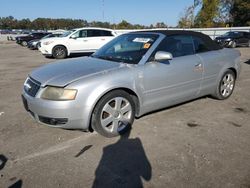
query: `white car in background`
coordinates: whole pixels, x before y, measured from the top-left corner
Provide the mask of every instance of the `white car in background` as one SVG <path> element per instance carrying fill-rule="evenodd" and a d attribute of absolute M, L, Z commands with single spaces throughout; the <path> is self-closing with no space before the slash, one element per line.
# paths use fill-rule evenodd
<path fill-rule="evenodd" d="M 112 39 L 117 36 L 116 32 L 115 31 L 110 29 L 96 28 L 81 28 L 77 29 L 74 29 L 69 31 L 65 33 L 59 37 L 53 38 L 43 39 L 40 44 L 39 49 L 42 53 L 44 55 L 47 57 L 53 57 L 57 59 L 62 59 L 70 55 L 70 54 L 79 53 L 89 53 L 94 52 Z"/>

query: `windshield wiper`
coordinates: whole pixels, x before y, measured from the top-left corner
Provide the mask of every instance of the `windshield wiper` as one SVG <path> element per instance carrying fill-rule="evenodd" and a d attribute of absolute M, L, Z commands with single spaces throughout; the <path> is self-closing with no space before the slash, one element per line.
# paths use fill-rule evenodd
<path fill-rule="evenodd" d="M 114 56 L 90 56 L 92 57 L 101 59 L 106 60 L 117 62 L 119 62 L 124 63 L 121 59 L 113 57 Z"/>

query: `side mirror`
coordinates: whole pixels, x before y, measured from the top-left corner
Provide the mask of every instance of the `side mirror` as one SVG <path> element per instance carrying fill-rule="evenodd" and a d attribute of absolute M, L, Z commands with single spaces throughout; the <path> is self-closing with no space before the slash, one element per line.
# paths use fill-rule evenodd
<path fill-rule="evenodd" d="M 169 60 L 173 59 L 173 57 L 171 53 L 163 51 L 158 51 L 155 55 L 154 59 L 156 60 L 154 61 L 159 61 L 160 62 Z"/>
<path fill-rule="evenodd" d="M 69 37 L 72 39 L 77 39 L 77 36 L 73 35 Z"/>

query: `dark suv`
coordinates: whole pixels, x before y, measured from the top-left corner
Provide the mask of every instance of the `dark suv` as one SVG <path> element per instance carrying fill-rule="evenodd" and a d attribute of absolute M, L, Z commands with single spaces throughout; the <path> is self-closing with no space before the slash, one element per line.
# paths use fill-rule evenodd
<path fill-rule="evenodd" d="M 220 45 L 224 47 L 228 47 L 235 48 L 237 46 L 246 46 L 250 47 L 250 33 L 248 32 L 234 31 L 230 31 L 220 36 L 215 38 L 215 41 L 220 44 Z"/>
<path fill-rule="evenodd" d="M 20 36 L 16 37 L 16 43 L 21 44 L 23 46 L 27 46 L 28 42 L 35 39 L 40 39 L 47 35 L 51 34 L 52 33 L 42 32 L 35 32 L 37 33 L 32 33 L 28 35 L 24 36 Z"/>

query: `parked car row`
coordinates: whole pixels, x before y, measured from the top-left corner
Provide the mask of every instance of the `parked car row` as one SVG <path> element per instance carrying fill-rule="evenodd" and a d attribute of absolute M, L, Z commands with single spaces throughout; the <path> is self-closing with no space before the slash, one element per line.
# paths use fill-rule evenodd
<path fill-rule="evenodd" d="M 219 44 L 224 47 L 229 47 L 234 48 L 238 46 L 245 46 L 250 47 L 250 32 L 231 31 L 230 31 L 220 36 L 215 38 L 215 41 Z"/>
<path fill-rule="evenodd" d="M 53 34 L 54 33 L 46 35 L 40 39 L 35 39 L 28 42 L 27 47 L 34 50 L 35 50 L 36 48 L 37 50 L 40 45 L 40 41 L 44 39 L 56 37 L 58 37 L 62 35 L 61 33 L 55 33 Z"/>
<path fill-rule="evenodd" d="M 17 44 L 21 44 L 23 46 L 27 46 L 29 41 L 37 39 L 39 40 L 48 35 L 52 33 L 44 32 L 35 32 L 28 35 L 22 36 L 20 36 L 16 37 L 16 42 Z"/>
<path fill-rule="evenodd" d="M 117 36 L 117 33 L 113 30 L 109 29 L 97 28 L 77 28 L 79 29 L 74 29 L 64 32 L 63 34 L 43 32 L 37 32 L 24 36 L 19 36 L 15 38 L 17 43 L 23 46 L 27 46 L 29 48 L 34 50 L 37 49 L 46 57 L 52 57 L 58 59 L 62 59 L 73 54 L 84 53 L 92 53 Z"/>
<path fill-rule="evenodd" d="M 53 57 L 57 59 L 62 59 L 72 54 L 79 53 L 92 53 L 117 36 L 117 35 L 114 31 L 109 29 L 95 28 L 78 28 L 80 29 L 75 29 L 71 30 L 56 38 L 49 38 L 41 40 L 41 41 L 39 45 L 39 49 L 44 56 L 49 57 Z"/>
<path fill-rule="evenodd" d="M 62 34 L 56 34 L 44 32 L 37 32 L 29 34 L 30 35 L 16 37 L 16 42 L 31 49 L 38 49 L 46 57 L 52 57 L 58 59 L 62 59 L 67 57 L 73 54 L 86 53 L 92 53 L 114 38 L 119 35 L 113 30 L 101 28 L 79 28 L 67 31 Z M 229 47 L 234 48 L 238 46 L 246 46 L 250 47 L 250 32 L 231 31 L 220 36 L 215 38 L 215 42 L 224 47 Z"/>

